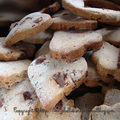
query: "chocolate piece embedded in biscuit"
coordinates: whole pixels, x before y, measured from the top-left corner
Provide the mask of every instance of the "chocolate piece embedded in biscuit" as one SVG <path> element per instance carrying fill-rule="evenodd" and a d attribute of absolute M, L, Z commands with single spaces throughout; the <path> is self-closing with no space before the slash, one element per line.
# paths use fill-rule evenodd
<path fill-rule="evenodd" d="M 119 47 L 119 53 L 118 58 L 118 62 L 117 65 L 119 69 L 120 67 L 120 49 Z"/>

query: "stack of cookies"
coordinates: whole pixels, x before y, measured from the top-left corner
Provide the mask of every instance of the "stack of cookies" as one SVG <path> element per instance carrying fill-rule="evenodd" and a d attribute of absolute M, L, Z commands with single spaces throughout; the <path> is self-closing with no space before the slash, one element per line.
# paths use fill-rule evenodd
<path fill-rule="evenodd" d="M 48 6 L 38 11 L 33 12 L 26 15 L 21 19 L 13 23 L 9 27 L 9 32 L 7 36 L 0 37 L 0 103 L 0 118 L 3 120 L 11 119 L 12 120 L 57 120 L 55 119 L 64 120 L 93 120 L 91 119 L 97 120 L 101 119 L 108 120 L 112 119 L 119 120 L 120 106 L 120 85 L 119 87 L 120 79 L 120 27 L 120 5 L 117 5 L 115 1 L 99 0 L 64 0 L 52 3 Z M 69 97 L 72 93 L 77 95 L 77 97 Z M 91 93 L 89 90 L 96 87 L 95 91 Z M 96 92 L 99 85 L 100 87 L 99 92 Z M 83 95 L 79 94 L 85 91 Z M 76 92 L 77 89 L 80 93 Z"/>

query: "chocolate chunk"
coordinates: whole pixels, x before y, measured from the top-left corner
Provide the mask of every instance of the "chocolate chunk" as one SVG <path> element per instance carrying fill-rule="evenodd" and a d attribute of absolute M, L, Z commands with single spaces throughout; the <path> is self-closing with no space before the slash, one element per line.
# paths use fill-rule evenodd
<path fill-rule="evenodd" d="M 0 107 L 2 107 L 4 102 L 4 99 L 1 99 L 0 102 Z"/>
<path fill-rule="evenodd" d="M 97 81 L 105 86 L 109 86 L 109 83 L 105 83 L 105 82 L 101 80 Z"/>
<path fill-rule="evenodd" d="M 5 82 L 5 84 L 9 84 L 9 82 Z"/>
<path fill-rule="evenodd" d="M 40 64 L 47 58 L 45 56 L 39 59 L 37 59 L 36 64 Z"/>
<path fill-rule="evenodd" d="M 37 19 L 33 22 L 38 23 L 40 22 L 44 19 L 42 17 L 41 17 Z"/>
<path fill-rule="evenodd" d="M 107 74 L 108 77 L 112 79 L 113 77 L 114 79 L 114 76 L 110 74 Z"/>
<path fill-rule="evenodd" d="M 59 73 L 58 74 L 54 74 L 52 78 L 56 81 L 56 83 L 60 85 L 60 87 L 64 87 L 65 83 L 65 79 L 67 78 L 67 74 L 63 74 Z"/>
<path fill-rule="evenodd" d="M 32 21 L 32 18 L 31 17 L 27 17 L 27 18 L 19 24 L 22 25 L 26 20 L 31 19 Z"/>
<path fill-rule="evenodd" d="M 117 67 L 120 68 L 120 49 L 119 47 L 119 51 L 118 60 Z"/>
<path fill-rule="evenodd" d="M 71 27 L 70 26 L 69 30 L 75 30 L 75 26 Z"/>
<path fill-rule="evenodd" d="M 63 103 L 61 99 L 53 108 L 53 110 L 61 110 L 63 105 Z"/>
<path fill-rule="evenodd" d="M 19 60 L 26 59 L 28 55 L 27 52 L 23 52 L 25 53 L 22 53 L 18 59 Z"/>
<path fill-rule="evenodd" d="M 89 51 L 93 50 L 91 46 L 90 45 L 87 49 L 87 51 Z"/>
<path fill-rule="evenodd" d="M 66 57 L 62 55 L 62 59 L 66 59 Z"/>
<path fill-rule="evenodd" d="M 28 100 L 33 99 L 31 97 L 31 93 L 29 91 L 25 91 L 23 94 L 24 98 L 24 100 Z"/>

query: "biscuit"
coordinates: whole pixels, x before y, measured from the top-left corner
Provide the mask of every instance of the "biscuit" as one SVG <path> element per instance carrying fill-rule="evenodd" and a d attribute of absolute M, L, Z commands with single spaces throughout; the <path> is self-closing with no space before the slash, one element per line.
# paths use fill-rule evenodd
<path fill-rule="evenodd" d="M 58 11 L 58 9 L 62 6 L 57 2 L 53 3 L 54 4 L 47 6 L 49 7 L 44 8 L 38 12 L 50 14 L 51 15 L 57 11 Z"/>
<path fill-rule="evenodd" d="M 97 71 L 100 75 L 110 77 L 119 81 L 120 81 L 120 68 L 116 65 L 118 64 L 119 48 L 113 47 L 115 46 L 108 44 L 110 43 L 104 42 L 103 45 L 100 50 L 93 52 L 92 57 L 91 56 L 92 61 L 96 66 Z"/>
<path fill-rule="evenodd" d="M 62 10 L 58 12 L 52 16 L 53 20 L 53 23 L 50 27 L 51 29 L 56 30 L 74 30 L 87 29 L 91 29 L 89 30 L 96 29 L 97 27 L 97 21 L 93 20 L 89 20 L 78 16 L 69 12 L 65 10 Z"/>
<path fill-rule="evenodd" d="M 117 103 L 120 103 L 120 90 L 116 89 L 109 89 L 106 94 L 104 100 L 104 104 L 108 106 L 111 106 Z"/>
<path fill-rule="evenodd" d="M 49 53 L 49 45 L 50 41 L 46 41 L 42 46 L 35 54 L 35 59 L 40 56 L 43 55 L 45 55 Z"/>
<path fill-rule="evenodd" d="M 17 43 L 11 47 L 5 46 L 4 43 L 5 37 L 1 37 L 0 40 L 0 60 L 6 61 L 17 60 L 25 59 L 33 56 L 34 53 L 36 48 L 35 47 L 35 46 L 30 44 L 24 43 L 21 42 Z"/>
<path fill-rule="evenodd" d="M 82 120 L 88 120 L 90 111 L 96 106 L 98 106 L 102 104 L 103 104 L 104 97 L 103 96 L 101 93 L 95 93 L 97 94 L 90 93 L 86 93 L 86 94 L 82 96 L 77 98 L 76 100 L 75 98 L 75 106 L 79 108 L 81 110 L 82 114 Z"/>
<path fill-rule="evenodd" d="M 42 14 L 39 12 L 35 12 L 27 15 L 19 21 L 15 27 L 11 30 L 5 39 L 5 44 L 8 46 L 10 46 L 19 41 L 23 39 L 37 34 L 44 31 L 45 30 L 51 25 L 53 21 L 51 17 L 47 14 Z"/>
<path fill-rule="evenodd" d="M 92 110 L 94 112 L 91 112 L 89 116 L 89 120 L 119 120 L 120 118 L 120 111 L 119 113 L 120 107 L 120 103 L 118 103 L 112 106 L 103 105 L 94 107 Z"/>
<path fill-rule="evenodd" d="M 80 31 L 56 31 L 53 36 L 53 37 L 50 42 L 49 48 L 50 50 L 51 56 L 59 60 L 68 61 L 74 59 L 75 59 L 82 56 L 85 52 L 92 50 L 96 50 L 101 48 L 102 44 L 102 35 L 93 31 L 82 30 Z"/>
<path fill-rule="evenodd" d="M 103 36 L 103 40 L 110 43 L 115 46 L 118 47 L 120 47 L 120 33 L 119 35 L 120 31 L 120 27 L 108 26 L 106 26 L 101 29 L 95 31 L 99 33 Z"/>
<path fill-rule="evenodd" d="M 52 32 L 51 32 L 47 30 L 45 31 L 44 31 L 40 33 L 30 37 L 24 39 L 23 42 L 25 43 L 38 44 L 42 44 L 49 40 L 51 40 L 52 36 Z"/>
<path fill-rule="evenodd" d="M 68 100 L 65 98 L 64 98 L 58 102 L 50 112 L 39 112 L 39 113 L 36 118 L 35 120 L 73 120 L 73 119 L 77 120 L 81 120 L 82 116 L 81 117 L 81 113 L 79 109 L 74 107 L 74 101 L 72 99 Z"/>
<path fill-rule="evenodd" d="M 27 74 L 27 70 L 29 65 L 31 62 L 32 61 L 27 59 L 25 60 L 11 61 L 6 62 L 0 61 L 0 87 L 7 86 L 5 87 L 10 86 L 15 82 L 20 81 L 24 78 L 28 76 Z"/>
<path fill-rule="evenodd" d="M 85 7 L 85 5 L 84 0 L 74 0 L 76 1 L 70 0 L 62 0 L 62 7 L 71 12 L 75 14 L 84 18 L 95 20 L 102 22 L 119 22 L 120 20 L 120 16 L 119 11 L 107 9 L 99 8 Z"/>
<path fill-rule="evenodd" d="M 87 75 L 86 80 L 84 83 L 85 85 L 90 87 L 103 86 L 109 86 L 107 87 L 112 86 L 116 83 L 115 82 L 117 81 L 112 78 L 104 76 L 101 76 L 101 75 L 97 73 L 96 66 L 92 63 L 91 58 L 91 56 L 92 52 L 88 52 L 86 53 L 85 53 L 83 57 L 85 57 L 86 60 L 88 65 L 88 71 Z"/>
<path fill-rule="evenodd" d="M 30 65 L 28 69 L 28 75 L 31 82 L 36 91 L 37 96 L 39 97 L 40 103 L 42 108 L 48 111 L 54 107 L 64 96 L 66 96 L 75 89 L 77 88 L 85 81 L 87 69 L 87 64 L 84 58 L 82 57 L 68 62 L 56 60 L 57 59 L 52 58 L 50 54 L 48 54 L 39 57 L 33 61 Z"/>
<path fill-rule="evenodd" d="M 33 110 L 37 107 L 40 107 L 39 100 L 36 95 L 34 90 L 28 78 L 26 78 L 21 81 L 13 85 L 12 85 L 10 89 L 7 89 L 3 87 L 4 88 L 0 88 L 0 114 L 1 120 L 8 120 L 6 119 L 15 120 L 32 120 L 36 118 L 37 114 L 38 113 Z M 27 112 L 24 111 L 29 111 Z M 23 114 L 22 112 L 23 110 Z"/>

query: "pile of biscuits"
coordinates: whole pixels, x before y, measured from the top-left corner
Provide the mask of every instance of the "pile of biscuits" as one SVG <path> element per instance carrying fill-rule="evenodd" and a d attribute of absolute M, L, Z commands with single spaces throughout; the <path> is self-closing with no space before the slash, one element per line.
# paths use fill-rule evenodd
<path fill-rule="evenodd" d="M 9 119 L 14 120 L 72 120 L 80 120 L 119 120 L 120 106 L 120 33 L 120 4 L 113 0 L 112 1 L 104 0 L 62 0 L 58 2 L 50 3 L 50 5 L 37 11 L 28 14 L 18 21 L 11 22 L 7 36 L 0 37 L 0 119 L 5 120 Z M 77 95 L 77 97 L 71 97 L 71 94 Z M 100 86 L 99 92 L 96 92 L 99 86 Z M 95 88 L 93 92 L 89 91 Z"/>

